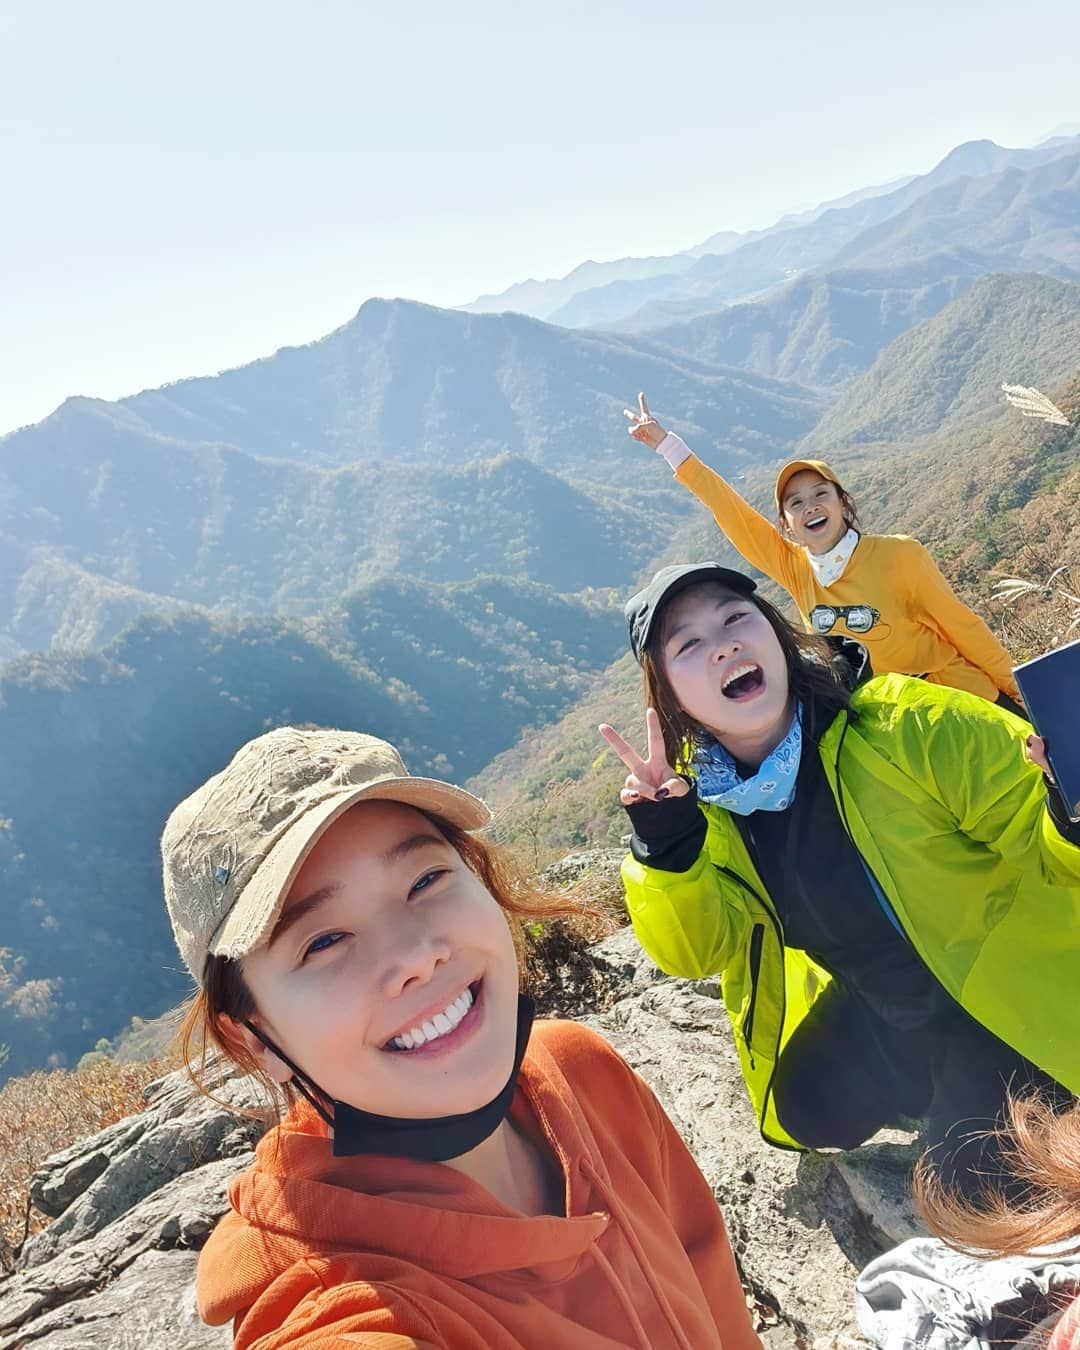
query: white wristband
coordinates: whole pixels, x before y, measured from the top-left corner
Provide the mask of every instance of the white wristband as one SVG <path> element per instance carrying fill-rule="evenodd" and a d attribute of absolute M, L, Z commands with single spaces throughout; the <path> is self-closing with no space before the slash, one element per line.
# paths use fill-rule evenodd
<path fill-rule="evenodd" d="M 668 432 L 663 440 L 656 448 L 656 452 L 665 458 L 674 472 L 692 453 L 687 445 L 674 433 Z"/>

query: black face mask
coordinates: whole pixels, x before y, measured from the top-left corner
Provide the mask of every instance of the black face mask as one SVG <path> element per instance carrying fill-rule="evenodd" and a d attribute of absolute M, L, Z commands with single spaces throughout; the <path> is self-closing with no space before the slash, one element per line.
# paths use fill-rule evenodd
<path fill-rule="evenodd" d="M 535 1011 L 533 1000 L 519 994 L 515 1061 L 512 1072 L 502 1091 L 486 1105 L 467 1113 L 427 1119 L 390 1117 L 367 1112 L 327 1095 L 250 1021 L 244 1021 L 249 1030 L 293 1071 L 295 1086 L 332 1130 L 334 1156 L 351 1156 L 367 1153 L 406 1157 L 421 1161 L 442 1162 L 466 1153 L 488 1138 L 506 1118 L 513 1100 L 518 1074 L 527 1048 Z"/>

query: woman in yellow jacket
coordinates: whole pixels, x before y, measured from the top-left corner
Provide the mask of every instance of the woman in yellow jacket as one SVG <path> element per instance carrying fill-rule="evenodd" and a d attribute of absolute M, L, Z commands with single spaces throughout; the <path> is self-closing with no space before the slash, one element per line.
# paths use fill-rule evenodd
<path fill-rule="evenodd" d="M 626 607 L 632 649 L 644 668 L 649 748 L 642 757 L 609 725 L 600 729 L 630 770 L 621 795 L 634 831 L 623 873 L 630 916 L 641 944 L 663 970 L 691 979 L 719 975 L 745 1077 L 766 1141 L 785 1147 L 855 1147 L 883 1127 L 923 1117 L 935 1161 L 961 1191 L 997 1168 L 992 1145 L 970 1134 L 999 1113 L 1009 1086 L 1038 1088 L 1064 1104 L 1080 1087 L 1080 834 L 1046 772 L 1045 747 L 1024 722 L 981 698 L 895 674 L 866 678 L 864 650 L 849 639 L 825 639 L 796 630 L 740 572 L 709 563 L 665 567 Z"/>
<path fill-rule="evenodd" d="M 650 414 L 644 394 L 639 394 L 639 411 L 626 410 L 630 435 L 664 456 L 679 480 L 712 512 L 719 528 L 743 557 L 791 594 L 808 628 L 820 634 L 847 631 L 867 647 L 874 671 L 923 676 L 930 682 L 968 690 L 1023 715 L 1008 653 L 981 618 L 959 600 L 923 545 L 909 536 L 864 534 L 858 529 L 854 503 L 831 468 L 819 460 L 793 460 L 780 470 L 775 485 L 777 524 L 772 524 Z"/>

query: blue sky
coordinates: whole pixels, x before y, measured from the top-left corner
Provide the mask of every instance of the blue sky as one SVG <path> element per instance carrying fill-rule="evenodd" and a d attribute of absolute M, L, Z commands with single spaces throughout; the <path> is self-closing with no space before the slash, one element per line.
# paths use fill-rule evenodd
<path fill-rule="evenodd" d="M 850 5 L 728 4 L 695 0 L 581 6 L 559 0 L 531 7 L 470 0 L 457 4 L 190 0 L 182 6 L 61 0 L 0 2 L 0 433 L 43 416 L 71 393 L 113 398 L 183 376 L 212 372 L 331 331 L 372 295 L 405 296 L 449 306 L 530 276 L 560 276 L 585 259 L 677 251 L 723 228 L 753 228 L 851 189 L 928 169 L 957 142 L 986 136 L 1008 146 L 1034 143 L 1061 124 L 1079 122 L 1080 5 L 1033 1 L 1019 10 L 975 4 Z"/>

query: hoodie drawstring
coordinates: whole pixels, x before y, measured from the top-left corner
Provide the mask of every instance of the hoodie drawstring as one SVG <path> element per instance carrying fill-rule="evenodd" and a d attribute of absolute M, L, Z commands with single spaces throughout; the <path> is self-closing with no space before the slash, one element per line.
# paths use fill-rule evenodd
<path fill-rule="evenodd" d="M 634 1224 L 629 1221 L 615 1191 L 609 1188 L 588 1159 L 581 1159 L 581 1171 L 600 1194 L 627 1241 L 650 1290 L 666 1319 L 680 1350 L 695 1350 L 684 1334 L 670 1302 L 655 1280 L 649 1263 L 635 1233 Z M 610 1263 L 597 1246 L 594 1250 L 597 1261 L 603 1268 L 639 1339 L 640 1350 L 653 1350 L 639 1316 Z"/>

